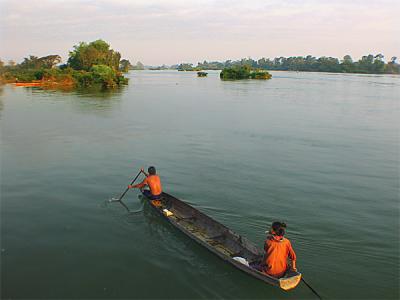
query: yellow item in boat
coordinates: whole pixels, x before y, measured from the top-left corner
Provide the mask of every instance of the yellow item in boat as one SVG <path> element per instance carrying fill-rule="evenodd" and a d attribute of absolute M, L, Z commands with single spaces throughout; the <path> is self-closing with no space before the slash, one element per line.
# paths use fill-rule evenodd
<path fill-rule="evenodd" d="M 170 211 L 166 209 L 163 209 L 163 214 L 168 217 L 173 215 L 174 214 Z"/>

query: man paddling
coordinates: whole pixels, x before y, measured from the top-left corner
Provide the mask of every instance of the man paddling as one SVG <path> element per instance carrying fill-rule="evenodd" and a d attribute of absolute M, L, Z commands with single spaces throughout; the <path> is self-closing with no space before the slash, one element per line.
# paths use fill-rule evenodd
<path fill-rule="evenodd" d="M 148 174 L 145 172 L 143 168 L 141 169 L 142 173 L 147 177 L 140 183 L 135 185 L 128 185 L 129 189 L 133 188 L 137 188 L 141 189 L 147 186 L 151 189 L 149 190 L 146 189 L 142 190 L 143 195 L 152 200 L 159 200 L 162 192 L 162 187 L 160 177 L 156 174 L 156 170 L 154 166 L 150 166 L 148 169 Z"/>
<path fill-rule="evenodd" d="M 291 266 L 292 270 L 296 271 L 296 255 L 293 249 L 289 240 L 284 237 L 286 227 L 285 223 L 276 221 L 272 223 L 271 229 L 267 232 L 271 235 L 268 235 L 264 245 L 265 254 L 264 257 L 264 263 L 261 271 L 278 278 L 282 277 L 288 269 L 287 261 L 289 257 L 291 260 Z"/>

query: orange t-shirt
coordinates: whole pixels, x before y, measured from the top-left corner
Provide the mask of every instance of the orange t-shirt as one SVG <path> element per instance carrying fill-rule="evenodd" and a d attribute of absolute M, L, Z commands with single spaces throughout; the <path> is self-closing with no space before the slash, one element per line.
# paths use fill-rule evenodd
<path fill-rule="evenodd" d="M 162 192 L 162 187 L 160 177 L 157 175 L 150 175 L 144 179 L 141 183 L 136 185 L 135 187 L 140 188 L 145 187 L 143 186 L 148 185 L 153 196 L 157 196 L 161 194 Z"/>
<path fill-rule="evenodd" d="M 265 271 L 266 273 L 275 277 L 282 277 L 285 273 L 288 267 L 287 260 L 289 256 L 294 263 L 296 260 L 296 255 L 293 249 L 289 240 L 285 238 L 279 239 L 274 238 L 273 236 L 269 236 L 265 242 L 264 249 L 266 251 L 265 256 Z"/>

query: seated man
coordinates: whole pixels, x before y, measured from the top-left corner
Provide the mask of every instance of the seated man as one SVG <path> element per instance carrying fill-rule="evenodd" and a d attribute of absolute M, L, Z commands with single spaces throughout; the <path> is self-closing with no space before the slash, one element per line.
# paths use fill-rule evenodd
<path fill-rule="evenodd" d="M 128 188 L 137 188 L 141 189 L 147 185 L 148 187 L 149 185 L 150 190 L 142 190 L 143 195 L 152 200 L 159 200 L 162 192 L 162 187 L 161 183 L 160 178 L 156 173 L 156 168 L 152 166 L 148 168 L 148 173 L 150 174 L 146 174 L 142 167 L 142 171 L 146 177 L 141 183 L 134 185 L 128 185 Z"/>
<path fill-rule="evenodd" d="M 278 278 L 283 277 L 288 268 L 288 258 L 292 259 L 291 260 L 291 266 L 292 270 L 296 271 L 296 255 L 293 249 L 289 240 L 283 237 L 285 233 L 286 224 L 281 222 L 273 222 L 271 228 L 269 232 L 270 234 L 265 242 L 264 247 L 265 252 L 264 259 L 264 265 L 262 271 L 268 274 Z"/>

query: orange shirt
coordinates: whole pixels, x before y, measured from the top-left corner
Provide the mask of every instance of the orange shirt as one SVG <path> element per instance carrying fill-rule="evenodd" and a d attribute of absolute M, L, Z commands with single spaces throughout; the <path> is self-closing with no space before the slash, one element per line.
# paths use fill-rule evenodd
<path fill-rule="evenodd" d="M 266 273 L 275 277 L 282 277 L 285 273 L 288 267 L 287 261 L 288 257 L 295 263 L 296 259 L 296 255 L 293 249 L 289 240 L 285 238 L 280 239 L 277 237 L 269 236 L 265 242 L 264 249 L 266 251 L 265 256 L 265 263 L 266 267 L 265 271 Z"/>
<path fill-rule="evenodd" d="M 152 195 L 156 196 L 161 194 L 162 192 L 162 187 L 160 177 L 157 175 L 150 175 L 144 179 L 141 183 L 134 186 L 134 187 L 139 188 L 141 188 L 147 185 L 149 186 L 150 190 Z"/>

